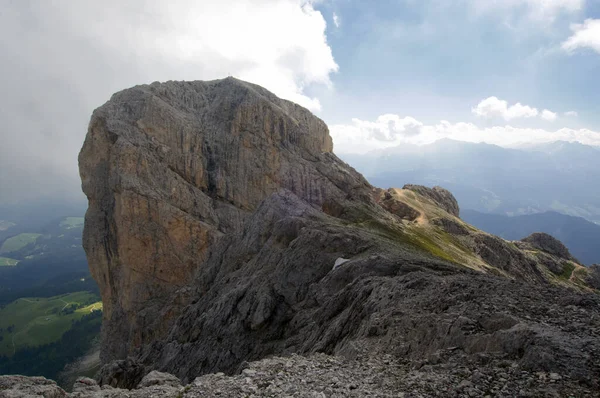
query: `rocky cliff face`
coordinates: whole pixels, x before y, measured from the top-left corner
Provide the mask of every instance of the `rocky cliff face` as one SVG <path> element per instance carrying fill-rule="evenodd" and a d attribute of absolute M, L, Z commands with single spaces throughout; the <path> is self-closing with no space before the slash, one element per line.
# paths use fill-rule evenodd
<path fill-rule="evenodd" d="M 135 87 L 116 94 L 94 113 L 80 159 L 83 188 L 90 201 L 83 238 L 91 269 L 100 286 L 105 308 L 102 358 L 107 361 L 132 357 L 106 366 L 100 376 L 101 381 L 119 387 L 134 387 L 152 368 L 173 373 L 186 383 L 207 372 L 237 372 L 246 362 L 277 354 L 324 352 L 350 359 L 392 356 L 395 361 L 446 363 L 451 360 L 495 366 L 507 359 L 524 371 L 554 371 L 589 384 L 598 375 L 600 313 L 595 274 L 555 250 L 560 247 L 547 241 L 509 242 L 479 231 L 461 221 L 457 202 L 447 190 L 414 186 L 385 190 L 374 188 L 332 153 L 332 143 L 324 123 L 299 106 L 280 99 L 260 87 L 230 78 L 211 82 L 172 82 Z"/>
<path fill-rule="evenodd" d="M 305 202 L 318 207 L 326 203 L 334 204 L 350 195 L 368 195 L 369 186 L 363 178 L 332 154 L 332 142 L 325 124 L 300 106 L 280 99 L 260 87 L 230 78 L 212 82 L 174 82 L 137 87 L 115 94 L 111 100 L 94 112 L 80 158 L 82 185 L 89 202 L 83 241 L 93 275 L 101 289 L 105 314 L 105 334 L 120 337 L 104 347 L 103 356 L 105 360 L 126 356 L 130 349 L 165 335 L 177 311 L 176 306 L 156 320 L 156 311 L 164 308 L 174 290 L 190 284 L 208 257 L 208 252 L 223 236 L 242 229 L 246 220 L 265 198 L 282 189 L 287 189 Z M 178 297 L 180 307 L 186 303 L 186 293 Z"/>

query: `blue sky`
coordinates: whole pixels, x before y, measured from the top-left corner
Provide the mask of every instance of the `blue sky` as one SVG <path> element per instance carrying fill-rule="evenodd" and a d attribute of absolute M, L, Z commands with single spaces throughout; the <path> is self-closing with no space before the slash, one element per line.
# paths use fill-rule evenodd
<path fill-rule="evenodd" d="M 331 75 L 338 95 L 356 99 L 358 116 L 372 117 L 379 113 L 401 109 L 405 112 L 429 121 L 456 116 L 469 117 L 470 107 L 482 99 L 494 95 L 512 102 L 521 102 L 551 109 L 577 109 L 583 120 L 593 123 L 599 122 L 600 84 L 600 55 L 592 50 L 582 50 L 570 55 L 559 47 L 571 34 L 570 24 L 583 22 L 586 18 L 600 18 L 600 3 L 583 2 L 581 11 L 556 10 L 553 16 L 543 17 L 527 6 L 502 7 L 479 13 L 466 1 L 377 1 L 366 7 L 364 1 L 339 1 L 322 3 L 318 8 L 328 19 L 328 39 L 340 72 Z M 334 122 L 343 122 L 347 114 L 336 109 L 337 98 L 331 95 L 330 102 L 321 101 Z M 332 20 L 333 13 L 338 15 L 340 26 L 336 27 Z"/>
<path fill-rule="evenodd" d="M 501 2 L 468 0 L 380 1 L 368 3 L 352 0 L 321 2 L 317 7 L 328 19 L 327 38 L 340 71 L 331 75 L 334 91 L 321 96 L 322 116 L 332 125 L 348 123 L 350 117 L 372 122 L 381 114 L 395 114 L 402 118 L 410 116 L 425 124 L 435 124 L 442 120 L 474 123 L 482 128 L 502 126 L 507 120 L 479 117 L 471 111 L 481 100 L 494 96 L 511 104 L 520 103 L 542 111 L 546 108 L 558 116 L 553 122 L 539 118 L 516 118 L 510 121 L 510 127 L 537 128 L 553 132 L 562 128 L 600 130 L 600 48 L 581 47 L 571 51 L 564 50 L 563 45 L 573 34 L 572 25 L 600 17 L 600 1 L 507 1 Z M 595 33 L 596 44 L 600 47 L 600 28 Z M 577 112 L 577 117 L 565 117 L 564 112 Z M 337 15 L 338 27 L 333 20 L 333 14 Z"/>
<path fill-rule="evenodd" d="M 8 0 L 0 10 L 0 49 L 4 62 L 0 64 L 0 140 L 0 203 L 31 197 L 71 195 L 80 197 L 77 157 L 85 136 L 91 112 L 118 91 L 138 84 L 171 80 L 213 80 L 231 75 L 261 85 L 279 95 L 309 108 L 329 124 L 337 154 L 368 151 L 408 143 L 423 144 L 444 138 L 511 146 L 562 140 L 600 146 L 600 0 L 214 0 L 116 0 L 63 2 Z"/>

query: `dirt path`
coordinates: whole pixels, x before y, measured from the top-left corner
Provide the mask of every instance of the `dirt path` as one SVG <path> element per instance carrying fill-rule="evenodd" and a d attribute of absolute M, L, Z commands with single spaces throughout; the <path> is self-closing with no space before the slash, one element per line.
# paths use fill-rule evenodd
<path fill-rule="evenodd" d="M 36 301 L 32 301 L 25 298 L 22 298 L 20 299 L 30 303 L 36 303 Z"/>
<path fill-rule="evenodd" d="M 396 195 L 395 199 L 406 204 L 407 205 L 415 208 L 419 211 L 420 215 L 415 220 L 418 225 L 425 226 L 429 225 L 427 218 L 425 217 L 426 211 L 424 207 L 420 202 L 413 199 L 412 200 L 406 195 L 407 191 L 411 193 L 413 192 L 411 191 L 396 188 L 393 189 L 395 195 Z"/>
<path fill-rule="evenodd" d="M 58 299 L 62 302 L 66 304 L 65 305 L 60 311 L 63 311 L 69 304 L 73 304 L 71 303 L 69 303 L 63 300 L 64 299 Z"/>

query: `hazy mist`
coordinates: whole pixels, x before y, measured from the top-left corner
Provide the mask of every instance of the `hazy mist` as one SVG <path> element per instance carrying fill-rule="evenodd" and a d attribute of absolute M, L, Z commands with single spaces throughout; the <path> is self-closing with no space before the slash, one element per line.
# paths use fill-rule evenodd
<path fill-rule="evenodd" d="M 311 84 L 329 84 L 329 74 L 337 69 L 324 35 L 325 22 L 322 16 L 309 5 L 300 8 L 300 1 L 286 0 L 275 6 L 269 1 L 235 0 L 236 8 L 219 1 L 182 1 L 175 5 L 160 1 L 53 2 L 47 1 L 3 0 L 0 12 L 0 50 L 3 60 L 0 66 L 0 117 L 2 121 L 0 153 L 0 204 L 52 198 L 60 200 L 82 199 L 76 158 L 83 142 L 92 111 L 110 98 L 112 93 L 134 85 L 169 80 L 205 80 L 225 77 L 230 74 L 262 84 L 279 95 L 296 101 L 314 110 L 320 107 L 318 100 L 305 95 L 304 88 Z M 239 31 L 250 23 L 259 27 L 240 38 Z M 281 30 L 281 24 L 290 26 L 288 30 Z M 282 33 L 273 35 L 275 29 Z"/>

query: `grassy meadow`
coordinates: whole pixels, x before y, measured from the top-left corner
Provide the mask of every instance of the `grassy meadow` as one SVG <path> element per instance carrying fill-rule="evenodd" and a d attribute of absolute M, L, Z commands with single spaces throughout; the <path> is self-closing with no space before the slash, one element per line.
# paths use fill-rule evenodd
<path fill-rule="evenodd" d="M 41 236 L 41 234 L 33 233 L 21 233 L 21 234 L 14 236 L 10 238 L 6 239 L 0 248 L 0 253 L 7 253 L 17 251 L 21 249 L 31 243 L 36 242 L 37 238 Z"/>
<path fill-rule="evenodd" d="M 7 266 L 13 266 L 17 265 L 19 261 L 11 258 L 1 257 L 0 258 L 0 267 Z"/>
<path fill-rule="evenodd" d="M 20 348 L 37 346 L 54 342 L 60 339 L 63 334 L 71 328 L 72 321 L 78 320 L 84 315 L 89 314 L 94 310 L 102 309 L 102 304 L 94 293 L 86 292 L 78 292 L 47 298 L 21 298 L 7 305 L 0 310 L 0 355 L 10 356 Z"/>

